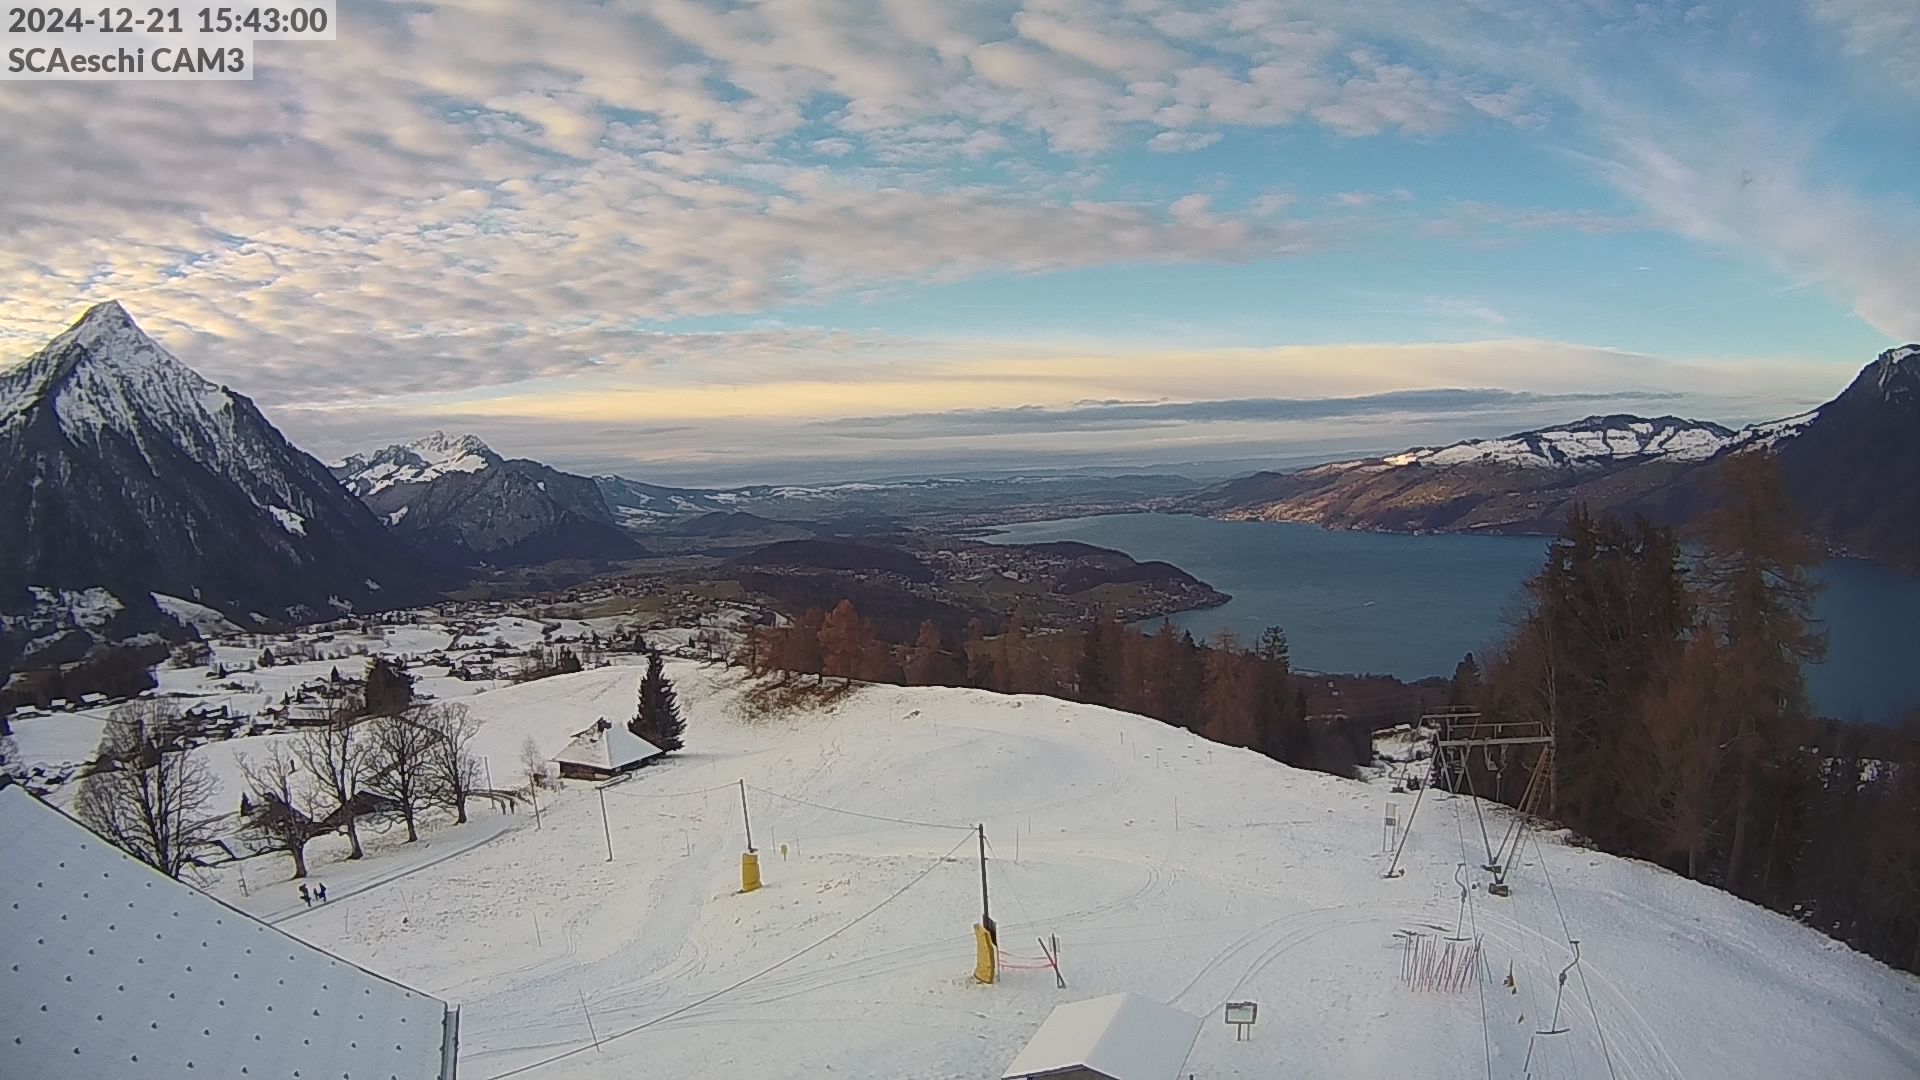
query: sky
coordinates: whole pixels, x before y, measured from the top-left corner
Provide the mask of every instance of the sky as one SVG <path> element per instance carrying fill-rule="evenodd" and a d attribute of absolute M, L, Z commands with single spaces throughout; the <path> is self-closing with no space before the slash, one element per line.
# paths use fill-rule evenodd
<path fill-rule="evenodd" d="M 260 43 L 252 83 L 0 83 L 0 357 L 23 358 L 94 302 L 116 298 L 178 357 L 257 402 L 298 444 L 326 460 L 438 429 L 477 433 L 506 454 L 664 483 L 744 483 L 987 470 L 1175 465 L 1219 472 L 1489 436 L 1598 412 L 1671 413 L 1737 423 L 1792 414 L 1831 397 L 1879 351 L 1920 338 L 1920 11 L 1912 0 L 1672 4 L 1549 0 L 1171 3 L 1160 0 L 659 0 L 340 3 L 337 41 Z"/>

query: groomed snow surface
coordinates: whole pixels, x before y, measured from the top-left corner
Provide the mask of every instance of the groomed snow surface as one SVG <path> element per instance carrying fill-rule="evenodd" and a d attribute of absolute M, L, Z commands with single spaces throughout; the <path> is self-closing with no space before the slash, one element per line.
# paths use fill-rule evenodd
<path fill-rule="evenodd" d="M 310 912 L 256 859 L 247 897 L 230 874 L 215 886 L 223 897 L 338 955 L 462 1007 L 461 1078 L 682 1076 L 998 1078 L 1056 1005 L 1128 990 L 1206 1018 L 1183 1072 L 1199 1077 L 1522 1077 L 1532 1031 L 1549 1026 L 1569 935 L 1582 939 L 1582 959 L 1560 1003 L 1565 1034 L 1534 1039 L 1531 1077 L 1909 1079 L 1920 1074 L 1920 983 L 1788 920 L 1663 871 L 1543 839 L 1512 870 L 1513 897 L 1487 897 L 1477 823 L 1467 799 L 1429 798 L 1407 844 L 1405 877 L 1383 881 L 1383 804 L 1410 802 L 1383 787 L 1292 770 L 1139 717 L 1046 699 L 943 689 L 863 688 L 826 711 L 767 717 L 747 706 L 733 672 L 671 663 L 688 720 L 687 749 L 604 789 L 614 860 L 591 784 L 543 794 L 540 821 L 480 807 L 466 829 L 436 828 L 418 848 L 379 835 L 365 864 L 345 864 L 329 846 L 315 868 L 335 899 Z M 484 726 L 478 741 L 502 787 L 527 732 L 544 744 L 630 711 L 643 668 L 618 665 L 467 697 Z M 1415 992 L 1402 983 L 1399 929 L 1451 933 L 1462 913 L 1455 873 L 1473 883 L 1464 932 L 1481 936 L 1490 979 L 1462 994 Z M 986 823 L 994 917 L 1015 964 L 1038 961 L 1040 935 L 1058 935 L 1066 990 L 1045 970 L 1009 968 L 994 987 L 974 983 L 971 927 L 981 912 L 972 822 Z M 740 895 L 741 779 L 745 780 L 766 888 Z M 1219 1010 L 1230 999 L 1261 1004 L 1251 1041 L 1237 1043 Z"/>

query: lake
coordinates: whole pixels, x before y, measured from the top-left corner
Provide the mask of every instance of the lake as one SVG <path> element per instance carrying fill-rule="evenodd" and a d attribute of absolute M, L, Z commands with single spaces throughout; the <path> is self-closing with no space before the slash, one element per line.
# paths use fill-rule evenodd
<path fill-rule="evenodd" d="M 1450 674 L 1464 652 L 1480 652 L 1501 636 L 1520 600 L 1520 583 L 1542 565 L 1547 537 L 1416 535 L 1332 531 L 1304 524 L 1224 521 L 1183 515 L 1129 514 L 1003 525 L 990 541 L 1016 543 L 1074 540 L 1119 550 L 1139 560 L 1166 560 L 1234 597 L 1226 606 L 1176 615 L 1173 622 L 1201 638 L 1229 628 L 1249 644 L 1266 625 L 1281 625 L 1289 634 L 1295 665 L 1306 670 L 1385 673 L 1407 679 Z M 1829 659 L 1808 670 L 1809 688 L 1824 715 L 1885 723 L 1920 699 L 1920 579 L 1857 560 L 1829 560 L 1819 570 L 1828 587 L 1817 608 L 1829 636 Z"/>

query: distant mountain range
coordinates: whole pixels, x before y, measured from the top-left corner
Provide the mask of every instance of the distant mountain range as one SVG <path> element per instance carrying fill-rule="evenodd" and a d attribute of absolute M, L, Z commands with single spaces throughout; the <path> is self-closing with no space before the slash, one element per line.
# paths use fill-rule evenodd
<path fill-rule="evenodd" d="M 392 445 L 367 455 L 355 455 L 333 467 L 333 475 L 399 535 L 436 557 L 463 563 L 502 566 L 530 565 L 565 559 L 624 559 L 645 556 L 648 550 L 619 526 L 597 481 L 557 470 L 533 460 L 503 458 L 472 435 L 450 437 L 438 431 L 414 442 Z"/>
<path fill-rule="evenodd" d="M 1538 533 L 1554 531 L 1575 504 L 1677 524 L 1690 520 L 1715 499 L 1717 465 L 1734 455 L 1766 449 L 1776 456 L 1808 533 L 1839 551 L 1862 555 L 1911 571 L 1920 567 L 1920 345 L 1883 352 L 1838 398 L 1806 414 L 1739 429 L 1673 417 L 1602 416 L 1499 438 L 1412 449 L 1397 454 L 1325 464 L 1287 473 L 1263 472 L 1214 485 L 1186 502 L 1183 508 L 1220 517 L 1309 522 L 1331 527 L 1399 531 Z"/>
<path fill-rule="evenodd" d="M 348 458 L 330 469 L 290 444 L 246 397 L 203 379 L 146 336 L 118 303 L 98 304 L 24 364 L 0 374 L 0 660 L 0 670 L 75 659 L 98 641 L 172 640 L 205 628 L 271 626 L 425 603 L 480 571 L 566 560 L 621 560 L 661 554 L 719 556 L 759 573 L 762 561 L 734 556 L 775 545 L 892 534 L 907 526 L 952 531 L 1015 520 L 1154 508 L 1388 531 L 1549 532 L 1574 504 L 1685 522 L 1713 500 L 1716 463 L 1759 448 L 1775 452 L 1810 532 L 1833 547 L 1920 571 L 1920 346 L 1889 350 L 1835 400 L 1808 414 L 1739 430 L 1671 417 L 1601 416 L 1509 436 L 1234 479 L 1199 491 L 1182 476 L 1022 474 L 701 490 L 654 485 L 617 476 L 582 476 L 498 454 L 474 436 L 437 433 Z"/>
<path fill-rule="evenodd" d="M 242 627 L 320 619 L 348 612 L 415 604 L 432 596 L 444 576 L 389 531 L 316 460 L 289 444 L 246 397 L 201 378 L 145 335 L 118 303 L 95 306 L 25 363 L 0 375 L 0 572 L 0 669 L 22 658 L 43 663 L 74 659 L 96 641 L 182 637 L 185 622 L 223 619 Z"/>

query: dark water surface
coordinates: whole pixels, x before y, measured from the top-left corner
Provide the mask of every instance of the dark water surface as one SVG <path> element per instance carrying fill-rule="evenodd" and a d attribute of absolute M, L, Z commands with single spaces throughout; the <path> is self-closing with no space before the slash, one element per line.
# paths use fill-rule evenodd
<path fill-rule="evenodd" d="M 1520 583 L 1540 567 L 1548 540 L 1538 537 L 1407 535 L 1325 530 L 1308 524 L 1222 521 L 1185 515 L 1129 514 L 1010 524 L 990 540 L 1018 543 L 1075 540 L 1119 550 L 1138 559 L 1170 562 L 1234 597 L 1226 606 L 1175 616 L 1174 622 L 1201 638 L 1228 627 L 1249 642 L 1267 625 L 1282 625 L 1290 635 L 1295 665 L 1308 670 L 1385 673 L 1407 678 L 1449 674 L 1465 651 L 1480 651 L 1501 636 L 1520 598 Z M 1829 636 L 1829 659 L 1807 672 L 1815 702 L 1826 715 L 1881 722 L 1920 702 L 1920 579 L 1857 560 L 1831 560 L 1819 572 L 1828 587 L 1818 607 Z"/>

